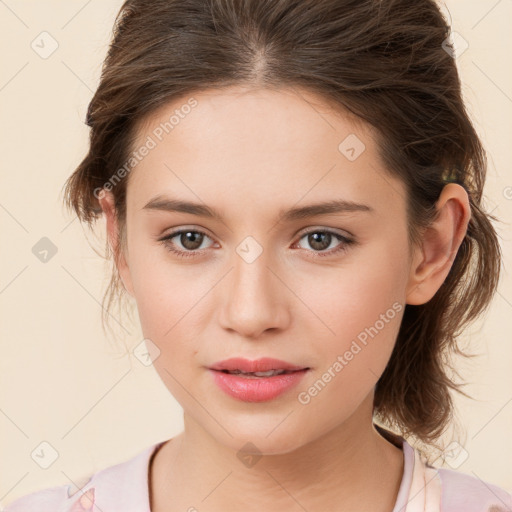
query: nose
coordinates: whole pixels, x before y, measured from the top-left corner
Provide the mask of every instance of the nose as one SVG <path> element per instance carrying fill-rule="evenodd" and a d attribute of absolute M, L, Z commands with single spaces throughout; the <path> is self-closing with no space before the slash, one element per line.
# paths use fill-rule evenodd
<path fill-rule="evenodd" d="M 225 329 L 237 332 L 243 337 L 254 339 L 258 338 L 267 330 L 281 330 L 286 328 L 290 320 L 288 305 L 292 294 L 283 281 L 268 255 L 269 251 L 264 250 L 257 258 L 252 261 L 235 253 L 232 260 L 233 268 L 226 277 L 219 292 L 222 296 L 219 317 L 220 324 Z"/>

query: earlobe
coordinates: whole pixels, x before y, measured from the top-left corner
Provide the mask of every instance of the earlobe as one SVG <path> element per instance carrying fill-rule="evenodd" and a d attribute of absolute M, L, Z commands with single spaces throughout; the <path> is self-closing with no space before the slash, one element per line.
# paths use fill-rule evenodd
<path fill-rule="evenodd" d="M 471 212 L 468 195 L 463 187 L 453 182 L 445 186 L 436 204 L 437 216 L 434 222 L 425 230 L 420 248 L 416 247 L 413 254 L 405 303 L 413 305 L 420 305 L 429 301 L 439 289 L 447 277 L 455 259 L 458 250 L 466 234 Z"/>
<path fill-rule="evenodd" d="M 109 191 L 102 190 L 97 197 L 106 219 L 107 236 L 109 244 L 111 248 L 121 280 L 125 289 L 130 295 L 134 296 L 129 267 L 125 252 L 121 246 L 119 238 L 119 227 L 113 194 Z"/>

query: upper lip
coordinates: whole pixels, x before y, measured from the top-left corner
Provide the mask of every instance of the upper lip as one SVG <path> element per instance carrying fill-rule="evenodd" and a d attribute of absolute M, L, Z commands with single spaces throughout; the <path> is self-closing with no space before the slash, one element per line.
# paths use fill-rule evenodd
<path fill-rule="evenodd" d="M 255 360 L 250 360 L 242 358 L 231 358 L 217 362 L 208 368 L 214 370 L 239 370 L 245 372 L 263 372 L 273 370 L 286 370 L 291 371 L 307 369 L 307 367 L 294 365 L 284 361 L 266 357 Z"/>

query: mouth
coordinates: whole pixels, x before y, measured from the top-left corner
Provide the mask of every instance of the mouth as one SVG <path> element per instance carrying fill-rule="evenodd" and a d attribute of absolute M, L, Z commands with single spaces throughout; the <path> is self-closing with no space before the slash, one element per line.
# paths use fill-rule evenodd
<path fill-rule="evenodd" d="M 213 382 L 225 393 L 233 398 L 246 402 L 266 402 L 274 399 L 297 386 L 311 368 L 306 366 L 294 365 L 287 362 L 271 358 L 264 358 L 252 361 L 241 358 L 234 358 L 221 361 L 208 368 L 213 376 Z"/>
<path fill-rule="evenodd" d="M 290 374 L 301 371 L 310 369 L 308 368 L 303 368 L 299 370 L 290 370 L 278 369 L 266 371 L 254 372 L 246 372 L 239 370 L 213 370 L 216 371 L 220 371 L 227 374 L 250 378 L 259 378 L 263 377 L 267 378 L 285 374 Z"/>
<path fill-rule="evenodd" d="M 255 360 L 250 360 L 243 358 L 232 358 L 218 362 L 209 367 L 209 369 L 235 375 L 258 377 L 271 377 L 277 375 L 292 373 L 298 371 L 311 369 L 309 367 L 297 365 L 274 358 L 265 357 Z"/>

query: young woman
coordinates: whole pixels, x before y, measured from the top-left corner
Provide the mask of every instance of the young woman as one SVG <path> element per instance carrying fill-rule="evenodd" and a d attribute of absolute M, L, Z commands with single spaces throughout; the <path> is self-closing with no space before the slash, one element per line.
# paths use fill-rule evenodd
<path fill-rule="evenodd" d="M 90 475 L 78 490 L 65 485 L 42 490 L 15 501 L 7 511 L 70 511 L 205 512 L 234 511 L 473 512 L 512 511 L 512 495 L 499 487 L 454 470 L 436 468 L 412 442 L 433 447 L 452 420 L 451 389 L 459 389 L 447 374 L 446 355 L 457 351 L 456 334 L 487 308 L 499 280 L 500 252 L 497 235 L 481 204 L 486 168 L 484 151 L 464 108 L 456 66 L 446 44 L 450 29 L 433 0 L 129 0 L 122 5 L 98 89 L 90 104 L 86 122 L 91 128 L 90 151 L 66 184 L 66 202 L 89 225 L 104 214 L 115 271 L 106 298 L 109 306 L 124 291 L 135 300 L 149 356 L 163 383 L 183 407 L 185 429 L 180 435 L 147 448 L 134 458 Z"/>

